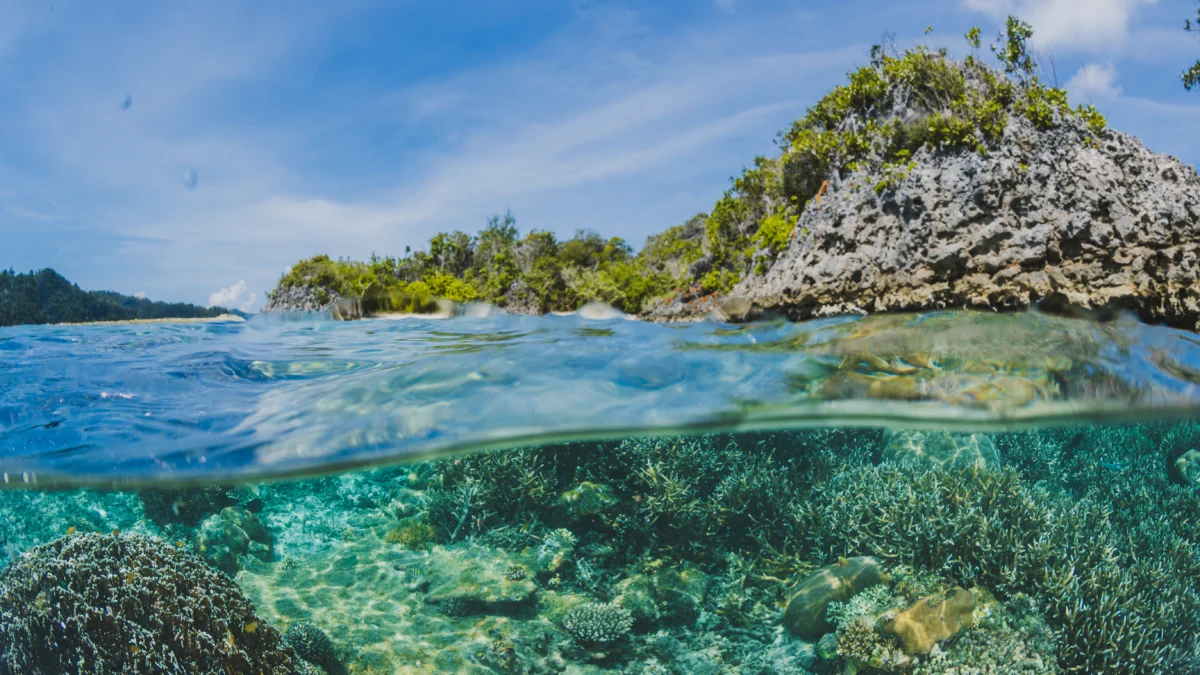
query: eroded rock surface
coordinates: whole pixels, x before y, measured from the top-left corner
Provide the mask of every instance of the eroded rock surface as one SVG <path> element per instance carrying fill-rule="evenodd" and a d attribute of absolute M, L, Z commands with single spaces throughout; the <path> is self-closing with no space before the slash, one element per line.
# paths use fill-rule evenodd
<path fill-rule="evenodd" d="M 752 301 L 755 313 L 774 309 L 796 320 L 828 315 L 961 308 L 1015 310 L 1035 306 L 1133 309 L 1145 320 L 1196 330 L 1200 301 L 1200 181 L 1194 169 L 1171 157 L 1151 152 L 1132 136 L 1106 129 L 1093 139 L 1081 120 L 1069 118 L 1050 131 L 1037 131 L 1024 119 L 1012 117 L 999 148 L 982 156 L 974 152 L 938 153 L 923 148 L 914 157 L 914 168 L 893 187 L 878 194 L 873 187 L 881 178 L 871 173 L 853 174 L 828 190 L 821 205 L 804 210 L 791 244 L 762 276 L 750 275 L 740 282 L 730 297 Z"/>

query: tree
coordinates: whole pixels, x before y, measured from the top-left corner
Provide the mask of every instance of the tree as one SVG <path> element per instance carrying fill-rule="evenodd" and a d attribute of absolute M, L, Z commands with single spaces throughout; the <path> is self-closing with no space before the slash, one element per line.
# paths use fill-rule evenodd
<path fill-rule="evenodd" d="M 991 48 L 1004 68 L 1005 72 L 1023 79 L 1033 76 L 1037 66 L 1036 62 L 1028 50 L 1028 41 L 1033 35 L 1032 27 L 1027 23 L 1013 16 L 1009 16 L 1006 21 L 1005 32 L 1000 35 L 998 43 L 994 44 Z"/>
<path fill-rule="evenodd" d="M 1200 59 L 1197 62 L 1181 75 L 1185 89 L 1190 90 L 1200 84 Z M 1191 20 L 1185 20 L 1184 27 L 1186 31 L 1200 33 L 1200 8 L 1198 8 L 1195 23 Z"/>

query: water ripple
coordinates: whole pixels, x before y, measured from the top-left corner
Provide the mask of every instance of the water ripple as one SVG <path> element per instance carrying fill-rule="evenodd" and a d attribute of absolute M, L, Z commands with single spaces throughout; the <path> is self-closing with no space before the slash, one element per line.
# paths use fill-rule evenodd
<path fill-rule="evenodd" d="M 843 424 L 937 426 L 978 429 L 1096 419 L 1197 416 L 1200 411 L 1200 340 L 1192 333 L 1140 324 L 1126 316 L 1106 324 L 1029 313 L 1004 315 L 941 311 L 922 315 L 824 319 L 803 323 L 661 325 L 617 319 L 507 316 L 335 322 L 317 316 L 253 319 L 243 324 L 188 324 L 28 327 L 0 329 L 0 470 L 13 484 L 125 486 L 144 483 L 228 481 L 322 472 L 442 454 L 548 441 L 609 438 L 630 435 Z"/>

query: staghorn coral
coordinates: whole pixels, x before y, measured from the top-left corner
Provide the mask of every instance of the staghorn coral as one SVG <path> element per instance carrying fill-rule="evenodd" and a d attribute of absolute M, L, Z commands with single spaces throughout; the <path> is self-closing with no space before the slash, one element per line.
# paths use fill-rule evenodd
<path fill-rule="evenodd" d="M 138 535 L 81 534 L 69 536 L 31 550 L 0 574 L 0 675 L 111 675 L 115 673 L 154 675 L 171 672 L 218 675 L 234 672 L 291 675 L 297 665 L 292 652 L 283 645 L 279 633 L 256 614 L 254 606 L 230 579 L 205 565 L 199 558 L 156 539 Z"/>
<path fill-rule="evenodd" d="M 832 602 L 846 602 L 859 592 L 871 587 L 889 581 L 879 559 L 871 557 L 842 558 L 838 563 L 824 567 L 804 578 L 790 594 L 783 616 L 783 625 L 794 634 L 807 638 L 814 639 L 829 631 L 831 626 L 826 617 L 827 606 Z"/>
<path fill-rule="evenodd" d="M 563 627 L 575 640 L 585 645 L 601 645 L 615 642 L 626 636 L 632 627 L 633 620 L 629 611 L 619 605 L 590 602 L 582 604 L 568 610 L 563 619 Z"/>
<path fill-rule="evenodd" d="M 1067 466 L 1087 466 L 1094 479 L 1081 474 L 1065 479 L 1065 484 L 1088 485 L 1086 495 L 1077 501 L 1022 484 L 1015 470 L 923 470 L 891 465 L 851 468 L 827 482 L 810 505 L 806 515 L 814 525 L 811 544 L 821 556 L 858 551 L 920 567 L 939 570 L 959 585 L 986 585 L 1005 597 L 1025 592 L 1040 599 L 1047 620 L 1060 641 L 1059 664 L 1067 672 L 1158 673 L 1173 647 L 1173 635 L 1200 629 L 1200 595 L 1193 581 L 1200 572 L 1200 535 L 1191 524 L 1200 512 L 1200 499 L 1192 490 L 1168 484 L 1160 458 L 1152 475 L 1147 460 L 1131 454 L 1130 467 L 1117 478 L 1094 460 L 1071 459 Z M 1118 440 L 1129 430 L 1112 429 Z"/>

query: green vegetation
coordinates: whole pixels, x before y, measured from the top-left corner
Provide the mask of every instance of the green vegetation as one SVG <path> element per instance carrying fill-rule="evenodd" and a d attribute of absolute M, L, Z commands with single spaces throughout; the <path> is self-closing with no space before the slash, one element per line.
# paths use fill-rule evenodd
<path fill-rule="evenodd" d="M 206 308 L 184 303 L 166 303 L 131 297 L 108 291 L 84 291 L 50 269 L 20 274 L 10 270 L 0 270 L 0 326 L 146 319 L 215 317 L 223 314 L 236 313 L 221 307 Z"/>
<path fill-rule="evenodd" d="M 1200 83 L 1200 60 L 1199 60 L 1181 75 L 1185 89 L 1190 91 Z M 1185 20 L 1184 27 L 1186 31 L 1200 33 L 1200 7 L 1197 10 L 1197 17 L 1195 21 L 1189 20 Z"/>
<path fill-rule="evenodd" d="M 973 54 L 960 63 L 949 58 L 947 50 L 918 46 L 896 55 L 874 46 L 869 64 L 849 74 L 847 84 L 835 88 L 778 138 L 783 153 L 777 158 L 759 157 L 737 177 L 709 213 L 650 239 L 639 254 L 619 238 L 606 240 L 590 231 L 561 242 L 550 232 L 534 231 L 521 238 L 511 214 L 493 218 L 477 236 L 458 231 L 433 237 L 426 252 L 411 253 L 402 258 L 373 258 L 367 263 L 333 261 L 322 255 L 300 263 L 280 281 L 280 287 L 307 284 L 355 297 L 376 283 L 381 289 L 433 295 L 459 301 L 481 300 L 534 312 L 573 310 L 585 302 L 602 301 L 630 313 L 642 310 L 648 301 L 667 295 L 682 300 L 727 293 L 747 274 L 763 274 L 791 241 L 807 233 L 796 231 L 804 210 L 818 207 L 824 190 L 853 174 L 865 176 L 878 195 L 896 188 L 916 166 L 918 153 L 988 153 L 1000 144 L 1011 120 L 1019 117 L 1043 132 L 1054 128 L 1067 118 L 1082 120 L 1093 136 L 1104 131 L 1106 120 L 1092 106 L 1071 109 L 1064 90 L 1042 84 L 1028 41 L 1033 33 L 1029 25 L 1011 16 L 991 49 L 1001 70 L 985 65 Z M 974 52 L 982 45 L 981 31 L 974 27 L 964 36 Z"/>
<path fill-rule="evenodd" d="M 431 238 L 428 251 L 411 252 L 400 258 L 373 256 L 367 263 L 333 259 L 322 254 L 298 263 L 280 280 L 280 287 L 307 285 L 346 296 L 361 296 L 370 292 L 399 292 L 417 296 L 435 296 L 458 302 L 481 300 L 501 306 L 522 308 L 537 312 L 570 311 L 590 301 L 601 301 L 629 312 L 637 312 L 647 298 L 660 295 L 681 284 L 687 272 L 685 260 L 697 258 L 699 245 L 682 239 L 682 228 L 674 228 L 650 240 L 642 253 L 634 255 L 630 246 L 619 238 L 604 239 L 592 231 L 579 231 L 571 238 L 561 242 L 552 232 L 533 231 L 521 238 L 512 214 L 493 217 L 477 236 L 458 231 Z"/>

